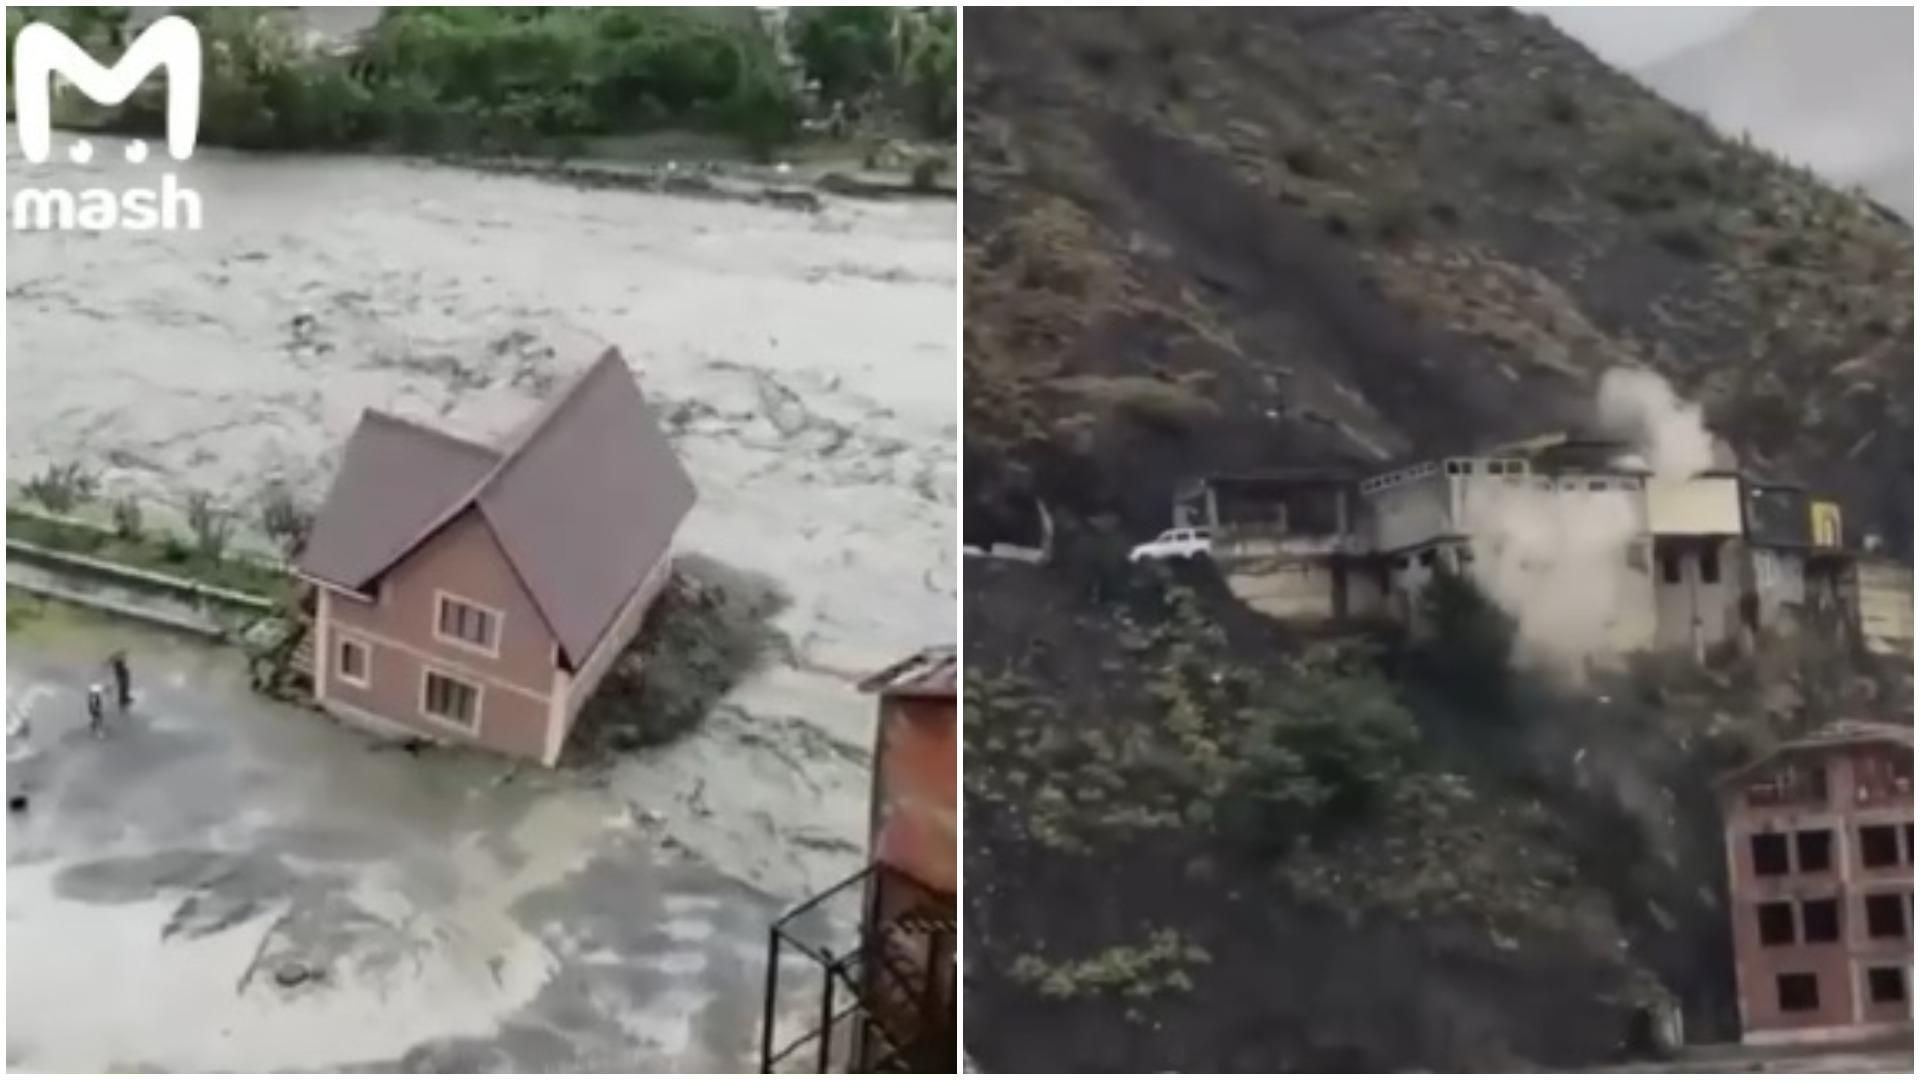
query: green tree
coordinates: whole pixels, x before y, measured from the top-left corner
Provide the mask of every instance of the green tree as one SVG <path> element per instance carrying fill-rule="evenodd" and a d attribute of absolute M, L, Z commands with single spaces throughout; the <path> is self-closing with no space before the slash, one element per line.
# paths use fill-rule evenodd
<path fill-rule="evenodd" d="M 1427 586 L 1420 601 L 1425 631 L 1415 653 L 1422 676 L 1456 706 L 1482 714 L 1487 719 L 1498 723 L 1510 718 L 1512 710 L 1512 653 L 1516 629 L 1513 618 L 1497 606 L 1467 575 L 1441 570 Z"/>
<path fill-rule="evenodd" d="M 896 69 L 895 17 L 898 9 L 883 7 L 798 8 L 793 12 L 790 32 L 793 48 L 809 76 L 818 81 L 825 96 L 835 99 L 853 98 L 877 88 L 892 78 Z"/>

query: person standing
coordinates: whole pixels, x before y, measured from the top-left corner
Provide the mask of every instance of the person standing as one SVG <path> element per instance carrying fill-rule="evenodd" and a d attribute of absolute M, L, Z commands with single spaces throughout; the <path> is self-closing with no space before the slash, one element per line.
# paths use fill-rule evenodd
<path fill-rule="evenodd" d="M 124 651 L 115 651 L 109 658 L 109 664 L 114 678 L 117 706 L 121 714 L 127 712 L 131 705 L 130 673 Z"/>
<path fill-rule="evenodd" d="M 87 709 L 89 716 L 89 733 L 95 737 L 105 737 L 104 708 L 104 688 L 97 682 L 89 685 L 87 692 Z"/>

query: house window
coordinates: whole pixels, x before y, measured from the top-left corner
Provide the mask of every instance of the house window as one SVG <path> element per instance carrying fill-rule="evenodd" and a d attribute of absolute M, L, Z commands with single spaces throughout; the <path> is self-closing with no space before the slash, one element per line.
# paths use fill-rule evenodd
<path fill-rule="evenodd" d="M 1779 1008 L 1783 1012 L 1801 1012 L 1818 1010 L 1819 1004 L 1818 984 L 1816 976 L 1811 973 L 1778 974 L 1776 981 Z"/>
<path fill-rule="evenodd" d="M 1668 551 L 1661 553 L 1662 578 L 1665 583 L 1676 584 L 1682 580 L 1680 556 L 1677 552 Z"/>
<path fill-rule="evenodd" d="M 1761 833 L 1751 836 L 1751 848 L 1755 872 L 1758 876 L 1777 876 L 1789 873 L 1788 843 L 1784 833 Z"/>
<path fill-rule="evenodd" d="M 353 639 L 344 637 L 340 639 L 337 657 L 337 673 L 342 681 L 363 688 L 369 686 L 370 654 L 366 643 Z"/>
<path fill-rule="evenodd" d="M 1802 939 L 1808 943 L 1826 943 L 1840 941 L 1840 907 L 1837 899 L 1803 900 L 1801 910 Z"/>
<path fill-rule="evenodd" d="M 1831 830 L 1822 829 L 1797 832 L 1795 838 L 1798 871 L 1802 873 L 1825 872 L 1831 870 Z"/>
<path fill-rule="evenodd" d="M 1906 973 L 1903 968 L 1895 966 L 1871 967 L 1867 969 L 1867 986 L 1869 1000 L 1875 1004 L 1898 1004 L 1907 1001 Z"/>
<path fill-rule="evenodd" d="M 1699 557 L 1700 565 L 1700 578 L 1703 584 L 1717 584 L 1720 578 L 1718 550 L 1710 547 L 1702 550 Z"/>
<path fill-rule="evenodd" d="M 1895 826 L 1887 825 L 1863 826 L 1859 829 L 1861 849 L 1861 865 L 1870 868 L 1897 866 L 1900 860 L 1898 831 Z"/>
<path fill-rule="evenodd" d="M 477 727 L 480 691 L 477 687 L 439 672 L 430 670 L 424 673 L 422 710 L 431 717 L 471 729 Z"/>
<path fill-rule="evenodd" d="M 1608 489 L 1609 485 L 1605 480 L 1599 480 L 1597 479 L 1588 481 L 1588 491 L 1604 491 Z"/>
<path fill-rule="evenodd" d="M 1430 567 L 1434 566 L 1436 559 L 1436 553 L 1435 549 L 1428 549 L 1420 554 L 1419 558 L 1420 564 L 1424 567 Z"/>
<path fill-rule="evenodd" d="M 1761 944 L 1766 946 L 1789 945 L 1795 943 L 1795 930 L 1793 908 L 1791 902 L 1764 902 L 1757 905 L 1759 935 Z"/>
<path fill-rule="evenodd" d="M 1896 893 L 1870 894 L 1864 897 L 1868 937 L 1896 939 L 1907 937 L 1905 904 L 1901 895 Z"/>
<path fill-rule="evenodd" d="M 499 615 L 497 611 L 441 592 L 438 598 L 437 637 L 489 652 L 496 651 Z"/>

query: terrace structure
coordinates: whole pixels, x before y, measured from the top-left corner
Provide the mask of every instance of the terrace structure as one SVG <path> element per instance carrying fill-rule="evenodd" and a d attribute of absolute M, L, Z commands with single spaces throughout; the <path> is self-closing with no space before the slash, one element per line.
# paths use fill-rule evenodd
<path fill-rule="evenodd" d="M 1383 576 L 1365 544 L 1354 475 L 1342 469 L 1300 468 L 1205 476 L 1182 486 L 1174 500 L 1173 517 L 1176 527 L 1207 527 L 1212 534 L 1214 556 L 1227 572 L 1230 588 L 1254 609 L 1279 618 L 1348 618 L 1381 614 L 1385 598 Z"/>

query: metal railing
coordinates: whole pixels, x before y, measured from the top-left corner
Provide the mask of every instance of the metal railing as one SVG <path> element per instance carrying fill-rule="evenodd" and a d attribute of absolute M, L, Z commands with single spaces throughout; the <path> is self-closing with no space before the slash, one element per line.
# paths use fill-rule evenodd
<path fill-rule="evenodd" d="M 771 926 L 761 1045 L 761 1072 L 954 1072 L 957 1049 L 954 1015 L 955 928 L 954 899 L 885 864 L 873 864 L 789 911 Z M 805 957 L 818 969 L 817 996 L 800 1035 L 780 1039 L 781 967 L 793 952 Z M 806 939 L 805 923 L 818 923 L 834 904 L 858 901 L 861 913 L 851 943 L 842 948 Z"/>

